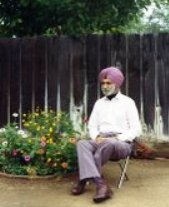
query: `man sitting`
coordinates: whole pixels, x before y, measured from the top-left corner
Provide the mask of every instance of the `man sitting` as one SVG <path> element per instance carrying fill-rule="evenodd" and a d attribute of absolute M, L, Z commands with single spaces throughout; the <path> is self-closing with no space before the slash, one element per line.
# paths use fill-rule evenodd
<path fill-rule="evenodd" d="M 77 184 L 73 187 L 72 192 L 73 195 L 79 195 L 84 193 L 87 180 L 91 178 L 96 185 L 96 194 L 93 199 L 96 203 L 104 201 L 112 196 L 112 190 L 110 189 L 101 175 L 102 175 L 101 169 L 104 164 L 111 159 L 118 160 L 122 159 L 131 154 L 132 147 L 131 143 L 134 138 L 140 136 L 141 132 L 141 129 L 138 112 L 135 103 L 132 99 L 125 95 L 120 92 L 120 88 L 124 80 L 124 76 L 122 72 L 118 69 L 114 67 L 111 67 L 104 69 L 100 72 L 99 77 L 102 92 L 105 96 L 98 100 L 97 100 L 92 111 L 89 121 L 88 127 L 91 140 L 80 140 L 77 144 L 77 148 L 79 171 L 79 179 Z"/>

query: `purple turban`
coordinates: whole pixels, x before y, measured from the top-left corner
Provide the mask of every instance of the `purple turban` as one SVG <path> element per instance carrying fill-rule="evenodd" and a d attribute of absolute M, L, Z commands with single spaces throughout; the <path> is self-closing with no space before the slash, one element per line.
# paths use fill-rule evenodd
<path fill-rule="evenodd" d="M 110 79 L 117 87 L 120 87 L 122 84 L 124 80 L 124 76 L 120 69 L 113 67 L 110 67 L 106 68 L 102 70 L 101 71 L 99 75 L 99 80 L 101 81 L 106 78 Z"/>

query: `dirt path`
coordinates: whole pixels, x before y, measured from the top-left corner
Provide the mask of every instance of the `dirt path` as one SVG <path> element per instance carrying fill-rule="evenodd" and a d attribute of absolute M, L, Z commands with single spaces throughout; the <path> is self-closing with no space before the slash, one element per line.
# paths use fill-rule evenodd
<path fill-rule="evenodd" d="M 169 207 L 169 159 L 164 160 L 131 160 L 129 166 L 128 171 L 129 181 L 125 181 L 121 189 L 116 188 L 118 178 L 119 168 L 117 164 L 108 163 L 104 169 L 104 174 L 107 179 L 112 186 L 115 193 L 113 198 L 107 201 L 102 204 L 97 204 L 93 203 L 92 198 L 95 193 L 95 187 L 93 184 L 89 184 L 87 190 L 85 194 L 77 197 L 70 194 L 70 190 L 75 179 L 75 176 L 69 177 L 64 178 L 60 180 L 56 179 L 46 180 L 35 180 L 15 179 L 0 177 L 0 207 L 69 207 L 91 207 L 99 205 L 99 206 L 110 207 L 114 206 L 117 207 Z"/>

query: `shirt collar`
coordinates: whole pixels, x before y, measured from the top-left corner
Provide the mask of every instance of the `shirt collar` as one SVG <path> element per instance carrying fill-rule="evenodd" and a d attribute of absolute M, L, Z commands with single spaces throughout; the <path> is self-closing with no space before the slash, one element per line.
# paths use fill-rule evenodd
<path fill-rule="evenodd" d="M 115 100 L 119 100 L 121 96 L 122 95 L 120 91 L 119 91 L 115 97 L 110 100 L 105 96 L 103 98 L 104 100 L 109 101 Z"/>

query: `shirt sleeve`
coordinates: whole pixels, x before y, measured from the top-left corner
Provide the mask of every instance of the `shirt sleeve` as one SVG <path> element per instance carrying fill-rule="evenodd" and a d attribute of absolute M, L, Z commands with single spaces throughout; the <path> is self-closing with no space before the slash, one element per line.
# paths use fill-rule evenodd
<path fill-rule="evenodd" d="M 89 135 L 91 139 L 95 140 L 96 138 L 99 134 L 98 125 L 98 119 L 97 106 L 97 102 L 96 102 L 91 113 L 88 124 Z"/>
<path fill-rule="evenodd" d="M 140 136 L 142 131 L 141 128 L 141 123 L 140 123 L 138 111 L 135 103 L 132 99 L 131 102 L 127 105 L 126 112 L 126 120 L 127 124 L 128 128 L 127 126 L 128 129 L 123 132 L 123 133 L 118 136 L 119 139 L 122 140 L 127 141 L 125 140 L 130 141 L 131 141 L 135 138 Z"/>

